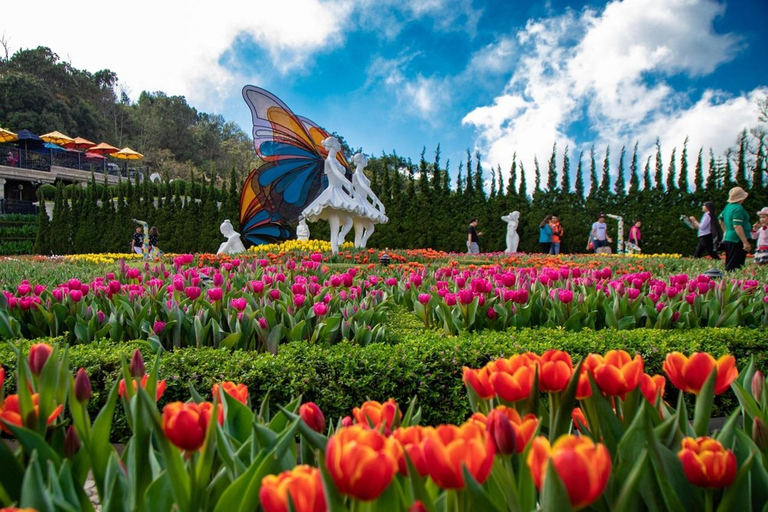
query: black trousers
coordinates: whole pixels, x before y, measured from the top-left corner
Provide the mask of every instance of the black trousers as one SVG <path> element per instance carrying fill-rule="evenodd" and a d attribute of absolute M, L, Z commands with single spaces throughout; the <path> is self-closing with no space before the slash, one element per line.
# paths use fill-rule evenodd
<path fill-rule="evenodd" d="M 737 269 L 743 266 L 746 260 L 746 252 L 743 248 L 743 244 L 740 242 L 724 242 L 726 255 L 725 270 L 728 271 Z"/>
<path fill-rule="evenodd" d="M 698 243 L 693 256 L 695 258 L 700 258 L 707 254 L 714 259 L 719 259 L 719 255 L 714 249 L 714 245 L 713 236 L 710 234 L 706 235 L 698 237 Z"/>
<path fill-rule="evenodd" d="M 551 245 L 551 242 L 540 242 L 540 243 L 542 247 L 542 253 L 547 254 L 549 254 L 550 249 Z"/>

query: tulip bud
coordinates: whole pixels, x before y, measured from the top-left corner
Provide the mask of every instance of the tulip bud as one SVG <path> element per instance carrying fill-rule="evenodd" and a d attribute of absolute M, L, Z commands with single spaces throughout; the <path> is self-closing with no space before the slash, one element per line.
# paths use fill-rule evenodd
<path fill-rule="evenodd" d="M 0 395 L 3 393 L 1 393 L 3 386 L 6 373 L 4 368 L 1 365 L 0 368 Z"/>
<path fill-rule="evenodd" d="M 507 415 L 502 412 L 494 410 L 488 415 L 486 423 L 486 430 L 496 446 L 497 453 L 504 455 L 510 455 L 516 453 L 516 433 Z"/>
<path fill-rule="evenodd" d="M 138 349 L 136 349 L 133 354 L 130 364 L 130 372 L 133 377 L 141 377 L 145 375 L 145 366 L 142 355 Z"/>
<path fill-rule="evenodd" d="M 301 419 L 313 430 L 322 434 L 326 432 L 326 421 L 320 408 L 314 402 L 307 402 L 309 403 L 302 404 L 299 411 Z"/>
<path fill-rule="evenodd" d="M 424 504 L 419 500 L 416 500 L 409 509 L 408 512 L 427 512 L 427 510 Z"/>
<path fill-rule="evenodd" d="M 79 451 L 81 447 L 81 441 L 76 431 L 72 425 L 70 425 L 67 431 L 64 442 L 64 453 L 65 457 L 70 458 L 74 457 Z"/>
<path fill-rule="evenodd" d="M 342 427 L 348 427 L 354 424 L 353 420 L 352 420 L 351 416 L 345 416 L 342 420 L 341 425 L 342 423 Z"/>
<path fill-rule="evenodd" d="M 29 356 L 29 363 L 30 369 L 35 376 L 40 374 L 52 351 L 52 347 L 44 343 L 40 343 L 38 344 L 33 344 L 30 349 Z"/>
<path fill-rule="evenodd" d="M 760 417 L 756 416 L 753 420 L 752 432 L 752 436 L 753 440 L 758 447 L 762 450 L 766 450 L 768 447 L 768 429 L 765 424 Z"/>
<path fill-rule="evenodd" d="M 758 369 L 753 376 L 751 384 L 751 388 L 754 399 L 759 403 L 761 400 L 764 382 L 764 376 Z"/>
<path fill-rule="evenodd" d="M 75 395 L 77 400 L 81 403 L 86 403 L 90 400 L 92 389 L 91 383 L 89 377 L 83 368 L 80 368 L 77 372 L 75 380 Z"/>

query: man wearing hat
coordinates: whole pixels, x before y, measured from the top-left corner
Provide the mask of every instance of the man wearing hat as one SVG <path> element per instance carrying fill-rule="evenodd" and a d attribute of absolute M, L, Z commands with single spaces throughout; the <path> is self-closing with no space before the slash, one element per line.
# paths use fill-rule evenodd
<path fill-rule="evenodd" d="M 744 265 L 747 253 L 751 250 L 751 246 L 747 229 L 751 226 L 748 213 L 742 204 L 749 194 L 740 187 L 734 187 L 729 192 L 728 204 L 718 218 L 724 231 L 723 242 L 726 254 L 725 270 L 729 271 L 739 268 Z"/>

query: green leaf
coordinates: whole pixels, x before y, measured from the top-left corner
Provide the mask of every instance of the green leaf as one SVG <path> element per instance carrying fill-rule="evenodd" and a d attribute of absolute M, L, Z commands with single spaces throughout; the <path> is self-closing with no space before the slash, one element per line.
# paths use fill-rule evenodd
<path fill-rule="evenodd" d="M 113 418 L 118 396 L 118 382 L 116 381 L 113 385 L 106 403 L 99 413 L 93 425 L 90 442 L 86 447 L 88 450 L 93 467 L 94 480 L 101 496 L 105 493 L 104 477 L 110 457 L 115 451 L 110 442 L 110 436 Z"/>
<path fill-rule="evenodd" d="M 546 474 L 541 494 L 541 507 L 543 511 L 552 511 L 565 512 L 573 510 L 568 493 L 562 480 L 556 470 L 554 464 L 550 463 L 547 466 Z"/>
<path fill-rule="evenodd" d="M 472 506 L 471 510 L 481 510 L 491 512 L 502 512 L 490 498 L 481 485 L 477 482 L 464 464 L 462 464 L 462 470 L 466 488 L 471 501 Z"/>
<path fill-rule="evenodd" d="M 45 482 L 37 453 L 33 453 L 23 479 L 20 501 L 21 508 L 32 508 L 40 512 L 54 512 L 55 508 L 50 495 L 45 486 Z"/>
<path fill-rule="evenodd" d="M 709 432 L 708 427 L 714 401 L 714 390 L 717 373 L 717 369 L 715 367 L 697 396 L 694 415 L 694 430 L 698 436 L 707 436 Z"/>
<path fill-rule="evenodd" d="M 172 510 L 174 505 L 173 494 L 167 491 L 170 486 L 170 482 L 166 472 L 162 472 L 160 476 L 152 482 L 152 484 L 147 488 L 144 505 L 149 512 L 168 512 Z"/>
<path fill-rule="evenodd" d="M 24 473 L 24 469 L 8 446 L 4 441 L 0 440 L 0 468 L 3 468 L 0 472 L 0 485 L 7 493 L 11 500 L 15 502 L 19 500 Z"/>
<path fill-rule="evenodd" d="M 628 510 L 632 510 L 637 506 L 638 496 L 638 489 L 642 479 L 646 472 L 649 460 L 647 450 L 643 449 L 640 453 L 640 457 L 631 465 L 631 471 L 624 481 L 618 497 L 610 510 L 621 512 Z"/>
<path fill-rule="evenodd" d="M 727 512 L 739 510 L 749 510 L 751 506 L 750 491 L 749 473 L 755 457 L 755 452 L 752 452 L 739 469 L 733 482 L 724 492 L 722 498 L 716 512 Z"/>

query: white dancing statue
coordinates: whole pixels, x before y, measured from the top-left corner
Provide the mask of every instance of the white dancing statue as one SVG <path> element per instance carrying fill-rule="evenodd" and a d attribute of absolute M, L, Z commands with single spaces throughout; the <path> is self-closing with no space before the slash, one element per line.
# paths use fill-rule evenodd
<path fill-rule="evenodd" d="M 507 223 L 506 248 L 506 253 L 516 253 L 519 245 L 519 236 L 516 230 L 519 223 L 519 211 L 514 211 L 500 218 Z"/>
<path fill-rule="evenodd" d="M 222 254 L 235 254 L 245 252 L 246 250 L 240 238 L 240 234 L 235 231 L 229 219 L 227 219 L 221 224 L 220 229 L 221 233 L 227 238 L 227 241 L 221 244 L 217 252 L 217 255 Z"/>
<path fill-rule="evenodd" d="M 303 210 L 302 216 L 310 222 L 315 222 L 320 219 L 327 220 L 330 226 L 331 249 L 334 254 L 338 253 L 338 249 L 344 242 L 344 238 L 353 226 L 353 217 L 363 214 L 361 209 L 353 197 L 352 192 L 352 185 L 345 176 L 345 171 L 335 156 L 341 148 L 339 141 L 334 137 L 329 137 L 321 142 L 328 151 L 328 155 L 324 163 L 324 171 L 328 179 L 328 187 L 322 191 L 314 201 Z"/>
<path fill-rule="evenodd" d="M 370 187 L 370 182 L 364 173 L 364 169 L 367 164 L 367 159 L 364 154 L 358 153 L 353 156 L 352 160 L 355 165 L 355 172 L 353 173 L 352 182 L 354 198 L 358 205 L 362 211 L 362 216 L 353 217 L 353 222 L 355 233 L 354 247 L 358 248 L 365 248 L 368 240 L 374 231 L 374 224 L 385 223 L 389 220 L 385 214 L 385 209 L 383 205 Z"/>

